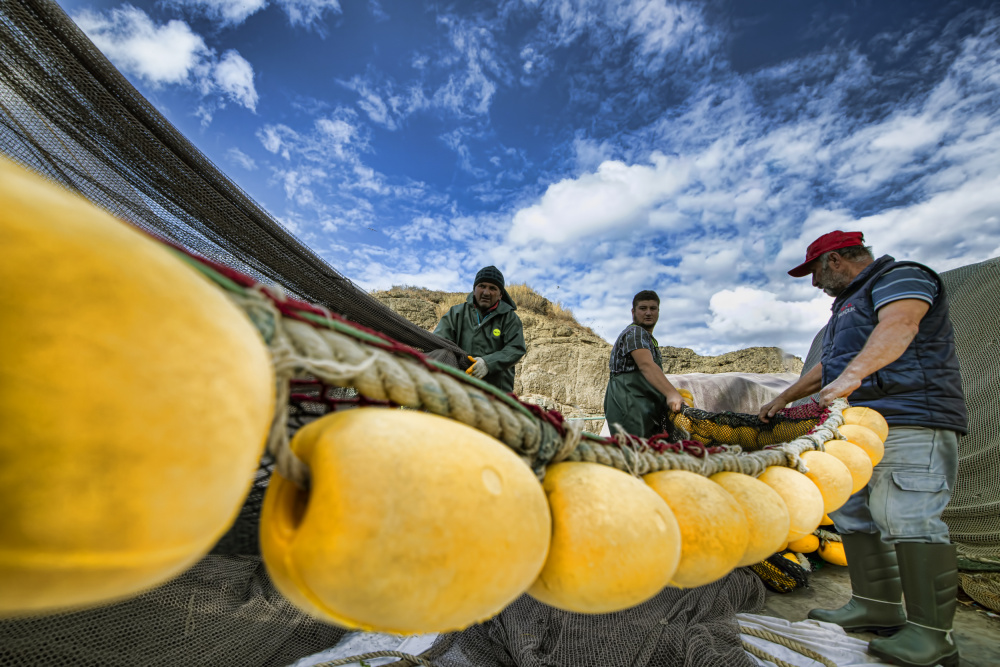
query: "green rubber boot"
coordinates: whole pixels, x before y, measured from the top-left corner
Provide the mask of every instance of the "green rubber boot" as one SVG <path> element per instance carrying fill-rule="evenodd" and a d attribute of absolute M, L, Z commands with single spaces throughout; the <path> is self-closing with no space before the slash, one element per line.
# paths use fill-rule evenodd
<path fill-rule="evenodd" d="M 892 664 L 904 667 L 956 667 L 960 664 L 958 648 L 952 637 L 952 625 L 957 603 L 957 556 L 955 545 L 900 542 L 896 547 L 907 612 L 907 625 L 892 637 L 872 640 L 869 645 L 869 653 Z"/>
<path fill-rule="evenodd" d="M 883 635 L 890 635 L 902 628 L 906 621 L 901 600 L 902 591 L 896 552 L 893 546 L 882 541 L 879 534 L 852 533 L 842 536 L 852 588 L 852 598 L 840 609 L 813 609 L 808 614 L 808 618 L 836 624 L 851 632 L 873 632 Z"/>

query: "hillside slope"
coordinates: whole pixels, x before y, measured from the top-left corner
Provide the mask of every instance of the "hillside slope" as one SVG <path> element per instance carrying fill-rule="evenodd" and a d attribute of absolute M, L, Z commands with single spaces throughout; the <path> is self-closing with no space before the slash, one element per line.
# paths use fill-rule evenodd
<path fill-rule="evenodd" d="M 548 408 L 560 409 L 568 418 L 602 414 L 611 345 L 591 330 L 578 323 L 570 313 L 525 285 L 511 285 L 508 289 L 518 308 L 523 325 L 528 354 L 518 363 L 514 390 L 520 397 Z M 691 349 L 663 346 L 662 351 L 664 370 L 667 374 L 741 372 L 764 373 L 799 372 L 803 366 L 800 358 L 785 356 L 779 348 L 753 347 L 716 356 L 700 356 Z M 389 290 L 372 292 L 375 298 L 420 327 L 433 330 L 441 316 L 452 306 L 465 301 L 467 293 L 442 292 L 410 287 L 395 287 Z"/>

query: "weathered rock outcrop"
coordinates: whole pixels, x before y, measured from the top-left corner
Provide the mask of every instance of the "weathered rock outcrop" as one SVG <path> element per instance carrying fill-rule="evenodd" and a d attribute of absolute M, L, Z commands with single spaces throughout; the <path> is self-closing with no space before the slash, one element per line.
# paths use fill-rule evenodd
<path fill-rule="evenodd" d="M 588 328 L 577 323 L 572 315 L 525 286 L 515 285 L 510 288 L 523 323 L 528 352 L 517 366 L 515 392 L 524 399 L 550 409 L 558 409 L 570 418 L 603 414 L 603 400 L 609 374 L 608 367 L 611 345 Z M 665 373 L 670 374 L 739 372 L 756 373 L 799 372 L 803 366 L 800 359 L 783 354 L 780 349 L 755 347 L 715 356 L 701 356 L 688 348 L 661 347 Z M 452 306 L 465 300 L 467 293 L 438 292 L 417 288 L 395 288 L 372 294 L 380 301 L 422 328 L 432 331 L 441 316 Z"/>

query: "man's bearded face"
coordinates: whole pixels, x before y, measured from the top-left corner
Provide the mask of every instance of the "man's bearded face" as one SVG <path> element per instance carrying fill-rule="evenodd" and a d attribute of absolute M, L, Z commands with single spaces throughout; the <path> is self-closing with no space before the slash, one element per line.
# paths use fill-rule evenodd
<path fill-rule="evenodd" d="M 477 307 L 487 310 L 495 306 L 500 299 L 501 295 L 501 291 L 499 287 L 491 283 L 485 282 L 481 282 L 474 286 L 474 300 Z"/>
<path fill-rule="evenodd" d="M 842 270 L 838 270 L 832 266 L 825 257 L 817 261 L 813 269 L 812 278 L 812 282 L 813 286 L 823 290 L 828 295 L 832 297 L 837 297 L 844 291 L 851 282 L 851 278 L 847 272 Z M 843 260 L 838 264 L 843 265 Z"/>

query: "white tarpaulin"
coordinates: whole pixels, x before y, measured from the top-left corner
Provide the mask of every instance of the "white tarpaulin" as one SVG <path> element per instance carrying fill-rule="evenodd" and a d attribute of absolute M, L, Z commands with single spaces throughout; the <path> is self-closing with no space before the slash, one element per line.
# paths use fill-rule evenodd
<path fill-rule="evenodd" d="M 867 654 L 867 641 L 850 636 L 838 625 L 810 620 L 791 622 L 783 619 L 753 614 L 737 614 L 736 618 L 743 628 L 765 630 L 798 643 L 832 661 L 839 667 L 850 667 L 887 664 Z M 822 663 L 784 646 L 744 633 L 742 639 L 772 656 L 798 667 L 824 667 Z M 766 667 L 775 667 L 775 663 L 754 657 L 758 663 Z"/>
<path fill-rule="evenodd" d="M 711 412 L 732 412 L 756 414 L 761 406 L 769 402 L 800 377 L 795 373 L 778 373 L 770 374 L 729 372 L 716 374 L 694 373 L 673 375 L 669 373 L 666 377 L 676 388 L 689 390 L 693 397 L 694 407 Z M 606 421 L 600 435 L 605 436 L 610 435 L 609 427 Z"/>

